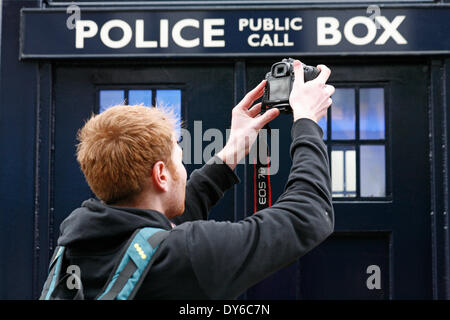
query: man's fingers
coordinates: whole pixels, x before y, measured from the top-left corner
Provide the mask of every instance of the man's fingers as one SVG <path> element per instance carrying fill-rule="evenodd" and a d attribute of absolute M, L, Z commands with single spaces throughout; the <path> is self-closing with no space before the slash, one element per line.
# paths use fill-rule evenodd
<path fill-rule="evenodd" d="M 253 118 L 260 113 L 261 109 L 261 103 L 259 103 L 255 105 L 250 109 L 248 111 L 248 115 Z"/>
<path fill-rule="evenodd" d="M 250 108 L 254 101 L 261 97 L 263 95 L 265 86 L 266 84 L 266 80 L 261 81 L 256 87 L 245 95 L 245 96 L 237 106 L 238 107 L 247 110 Z"/>
<path fill-rule="evenodd" d="M 280 110 L 276 108 L 274 108 L 267 111 L 262 115 L 256 118 L 257 120 L 257 130 L 258 130 L 262 128 L 268 123 L 274 119 L 280 114 Z"/>
<path fill-rule="evenodd" d="M 314 80 L 325 84 L 327 81 L 331 73 L 331 70 L 327 67 L 324 65 L 318 65 L 317 67 L 320 71 L 319 75 Z"/>
<path fill-rule="evenodd" d="M 297 82 L 303 84 L 304 82 L 304 73 L 302 64 L 299 60 L 295 60 L 293 64 L 294 68 L 294 77 L 295 75 L 294 83 Z"/>
<path fill-rule="evenodd" d="M 330 96 L 334 94 L 335 90 L 335 87 L 331 85 L 325 85 L 325 89 L 326 93 Z"/>

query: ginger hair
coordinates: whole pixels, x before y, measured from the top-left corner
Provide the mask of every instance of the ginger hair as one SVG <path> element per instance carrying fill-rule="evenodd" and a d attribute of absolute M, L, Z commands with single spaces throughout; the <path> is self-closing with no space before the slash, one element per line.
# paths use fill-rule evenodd
<path fill-rule="evenodd" d="M 175 125 L 176 121 L 173 113 L 163 109 L 141 106 L 117 105 L 100 114 L 92 116 L 78 132 L 77 160 L 90 188 L 99 199 L 108 204 L 126 201 L 141 193 L 154 165 L 158 161 L 162 161 L 171 169 L 171 157 L 174 141 Z"/>

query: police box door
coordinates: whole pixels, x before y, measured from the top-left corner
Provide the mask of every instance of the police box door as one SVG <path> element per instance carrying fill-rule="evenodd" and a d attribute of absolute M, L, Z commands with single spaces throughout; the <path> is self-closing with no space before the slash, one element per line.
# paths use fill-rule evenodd
<path fill-rule="evenodd" d="M 431 278 L 430 193 L 428 152 L 427 79 L 427 68 L 422 65 L 393 64 L 365 61 L 365 65 L 337 63 L 332 61 L 327 63 L 333 71 L 328 82 L 336 87 L 332 105 L 327 115 L 320 123 L 323 129 L 331 166 L 333 200 L 335 212 L 335 232 L 330 238 L 292 265 L 273 275 L 247 292 L 246 297 L 252 299 L 389 299 L 432 298 Z M 272 204 L 283 190 L 290 168 L 289 152 L 291 116 L 282 115 L 270 124 L 272 130 L 279 130 L 279 157 L 280 167 L 276 175 L 271 176 Z M 263 78 L 269 67 L 274 61 L 270 60 L 247 65 L 248 88 L 254 86 Z M 313 65 L 325 62 L 306 58 L 305 63 Z M 248 175 L 252 176 L 254 167 L 248 166 Z M 254 196 L 251 192 L 247 198 L 250 204 Z M 249 190 L 254 181 L 248 180 Z"/>
<path fill-rule="evenodd" d="M 53 249 L 58 236 L 60 223 L 86 199 L 93 196 L 83 176 L 75 157 L 77 131 L 92 114 L 101 112 L 110 106 L 123 103 L 129 104 L 164 105 L 170 108 L 180 115 L 184 122 L 183 127 L 191 132 L 191 151 L 188 159 L 184 157 L 188 173 L 204 164 L 208 159 L 208 154 L 203 153 L 204 146 L 210 143 L 211 138 L 203 135 L 209 129 L 217 129 L 225 134 L 225 128 L 229 127 L 231 118 L 231 110 L 234 105 L 234 64 L 214 62 L 181 63 L 153 61 L 149 63 L 140 61 L 134 64 L 128 63 L 61 63 L 54 66 L 53 78 L 54 88 L 54 112 L 55 116 L 51 150 L 53 154 L 50 188 L 51 215 L 49 223 L 49 256 Z M 233 192 L 225 194 L 225 199 L 216 206 L 211 214 L 211 218 L 219 220 L 234 220 Z M 47 270 L 40 270 L 41 282 Z M 195 153 L 200 150 L 200 154 Z"/>

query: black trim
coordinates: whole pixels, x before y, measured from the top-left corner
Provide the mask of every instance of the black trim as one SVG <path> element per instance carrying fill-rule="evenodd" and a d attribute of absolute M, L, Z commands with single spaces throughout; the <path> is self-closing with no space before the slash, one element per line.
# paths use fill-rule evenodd
<path fill-rule="evenodd" d="M 130 259 L 122 271 L 121 271 L 116 280 L 109 291 L 98 300 L 114 300 L 120 292 L 137 269 L 136 265 L 132 259 Z"/>
<path fill-rule="evenodd" d="M 337 197 L 333 196 L 333 200 L 340 203 L 345 202 L 358 202 L 362 201 L 375 202 L 391 202 L 393 197 L 390 176 L 390 150 L 389 129 L 390 131 L 388 112 L 389 114 L 388 101 L 389 85 L 383 82 L 377 82 L 369 83 L 364 82 L 360 83 L 347 83 L 343 84 L 337 83 L 332 83 L 337 89 L 348 88 L 355 90 L 355 134 L 354 139 L 342 140 L 344 139 L 332 139 L 332 107 L 328 108 L 327 121 L 327 138 L 325 142 L 330 160 L 330 175 L 331 173 L 331 153 L 335 147 L 352 148 L 356 151 L 356 195 L 347 197 L 345 194 L 351 194 L 354 192 L 335 192 L 344 194 L 344 197 Z M 385 147 L 385 196 L 381 197 L 364 197 L 360 195 L 361 187 L 360 170 L 361 166 L 360 159 L 360 147 L 365 145 L 380 145 Z M 360 139 L 360 101 L 359 103 L 360 95 L 359 90 L 366 88 L 382 88 L 384 95 L 384 139 Z"/>

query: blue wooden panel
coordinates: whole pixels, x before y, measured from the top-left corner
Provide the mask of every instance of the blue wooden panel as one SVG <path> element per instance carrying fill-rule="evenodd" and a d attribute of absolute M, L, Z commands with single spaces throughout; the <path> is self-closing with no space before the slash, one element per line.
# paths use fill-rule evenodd
<path fill-rule="evenodd" d="M 33 249 L 35 213 L 34 191 L 35 185 L 35 149 L 37 89 L 37 65 L 20 63 L 17 58 L 17 53 L 19 49 L 17 38 L 19 31 L 19 10 L 23 5 L 34 6 L 37 2 L 25 1 L 2 1 L 3 11 L 1 45 L 1 55 L 0 146 L 1 154 L 0 177 L 0 201 L 2 205 L 0 217 L 0 299 L 28 299 L 32 297 L 34 253 Z"/>
<path fill-rule="evenodd" d="M 300 298 L 305 299 L 389 299 L 391 291 L 390 285 L 391 275 L 390 262 L 390 233 L 361 233 L 335 234 L 318 247 L 310 252 L 300 260 L 300 279 L 301 287 Z M 373 278 L 377 276 L 377 271 L 372 271 L 371 265 L 380 269 L 379 287 Z"/>

